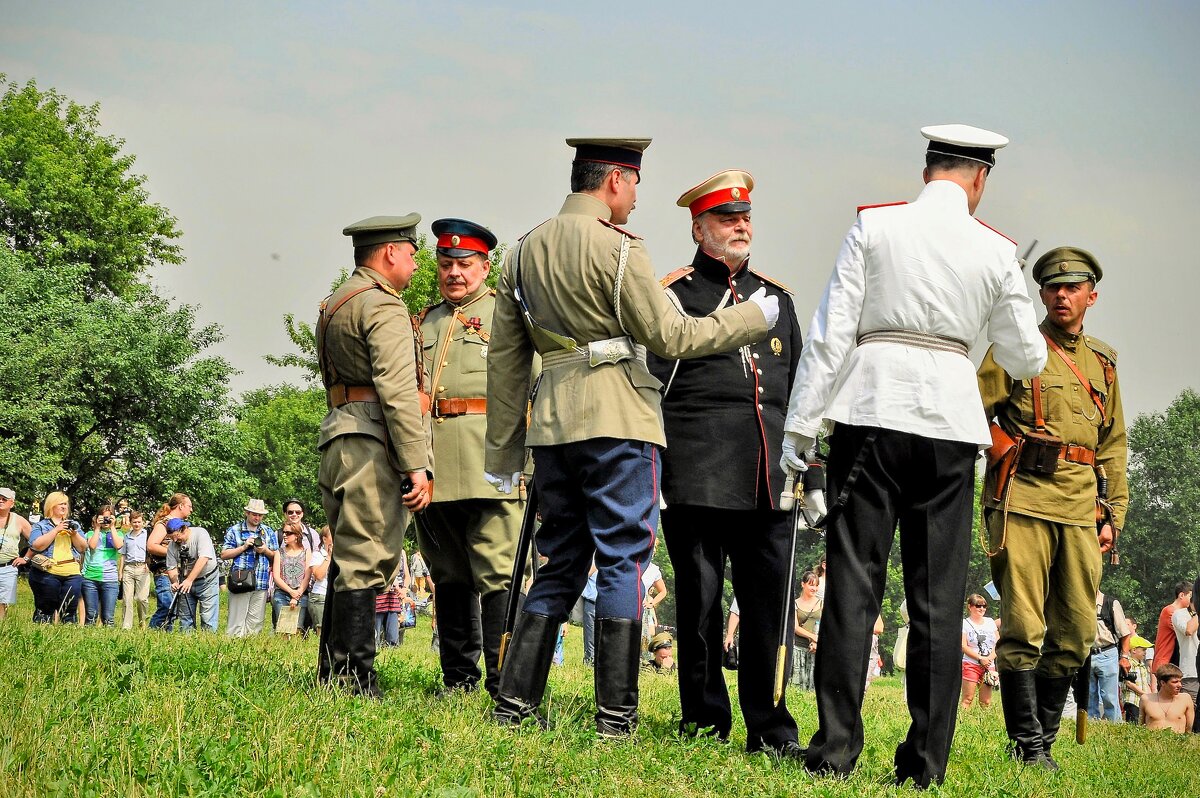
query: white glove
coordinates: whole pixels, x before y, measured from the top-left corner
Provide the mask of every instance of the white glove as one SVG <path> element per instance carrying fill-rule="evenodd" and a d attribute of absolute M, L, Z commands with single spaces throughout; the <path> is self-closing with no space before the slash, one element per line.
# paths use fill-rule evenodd
<path fill-rule="evenodd" d="M 520 472 L 497 474 L 485 470 L 484 475 L 487 482 L 495 487 L 497 491 L 506 494 L 511 494 L 514 486 L 519 482 Z"/>
<path fill-rule="evenodd" d="M 796 476 L 808 470 L 808 465 L 805 459 L 805 453 L 815 446 L 815 439 L 795 432 L 785 432 L 780 463 L 781 468 L 786 472 Z"/>
<path fill-rule="evenodd" d="M 779 300 L 777 296 L 771 295 L 767 295 L 765 288 L 761 288 L 750 296 L 748 301 L 752 302 L 759 306 L 763 313 L 766 319 L 768 329 L 773 328 L 778 321 L 779 313 Z"/>

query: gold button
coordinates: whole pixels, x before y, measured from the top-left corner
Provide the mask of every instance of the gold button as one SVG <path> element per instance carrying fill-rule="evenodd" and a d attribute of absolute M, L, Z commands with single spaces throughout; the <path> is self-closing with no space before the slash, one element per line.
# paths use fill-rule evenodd
<path fill-rule="evenodd" d="M 450 365 L 451 364 L 447 361 L 443 361 L 442 364 L 443 367 L 446 367 Z"/>
<path fill-rule="evenodd" d="M 446 391 L 446 388 L 443 386 L 439 386 L 437 390 L 438 390 L 439 393 L 442 393 Z"/>
<path fill-rule="evenodd" d="M 437 424 L 441 424 L 443 423 L 445 419 L 443 417 L 439 417 L 435 420 Z"/>

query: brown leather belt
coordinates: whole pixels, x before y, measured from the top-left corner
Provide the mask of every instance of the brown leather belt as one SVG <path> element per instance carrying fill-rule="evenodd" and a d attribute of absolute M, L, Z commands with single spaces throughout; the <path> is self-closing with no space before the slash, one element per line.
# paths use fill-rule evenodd
<path fill-rule="evenodd" d="M 441 398 L 434 401 L 433 412 L 434 417 L 451 417 L 463 415 L 486 414 L 487 398 Z"/>
<path fill-rule="evenodd" d="M 1086 465 L 1094 465 L 1095 461 L 1095 451 L 1079 445 L 1065 445 L 1059 455 L 1059 459 L 1074 463 Z"/>
<path fill-rule="evenodd" d="M 380 398 L 373 386 L 348 386 L 340 383 L 331 386 L 326 390 L 331 407 L 339 408 L 351 402 L 367 402 L 380 403 Z"/>

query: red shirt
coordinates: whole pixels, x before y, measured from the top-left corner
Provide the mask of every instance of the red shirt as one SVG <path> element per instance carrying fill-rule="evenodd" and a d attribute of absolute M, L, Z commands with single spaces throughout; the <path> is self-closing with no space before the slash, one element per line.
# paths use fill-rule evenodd
<path fill-rule="evenodd" d="M 1176 643 L 1176 635 L 1171 620 L 1171 616 L 1177 608 L 1174 602 L 1163 608 L 1158 619 L 1157 634 L 1155 642 L 1154 665 L 1155 670 L 1161 665 L 1171 661 L 1175 651 Z"/>

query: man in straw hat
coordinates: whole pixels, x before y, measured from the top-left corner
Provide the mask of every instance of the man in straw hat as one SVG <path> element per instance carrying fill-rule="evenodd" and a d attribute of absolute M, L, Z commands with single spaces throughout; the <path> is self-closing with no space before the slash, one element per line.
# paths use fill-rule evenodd
<path fill-rule="evenodd" d="M 880 610 L 888 558 L 898 520 L 911 630 L 908 641 L 907 700 L 912 723 L 894 758 L 896 780 L 924 787 L 943 781 L 958 708 L 961 617 L 969 552 L 976 451 L 990 440 L 967 350 L 985 326 L 1001 364 L 1018 380 L 1038 373 L 1046 355 L 1012 241 L 973 218 L 1004 136 L 964 124 L 923 128 L 928 144 L 923 190 L 915 202 L 860 207 L 809 330 L 794 383 L 785 428 L 783 467 L 798 472 L 824 421 L 835 422 L 828 463 L 829 496 L 834 496 L 827 527 L 828 575 L 815 673 L 819 726 L 807 750 L 806 766 L 815 772 L 850 773 L 863 747 L 862 705 L 873 626 Z"/>

